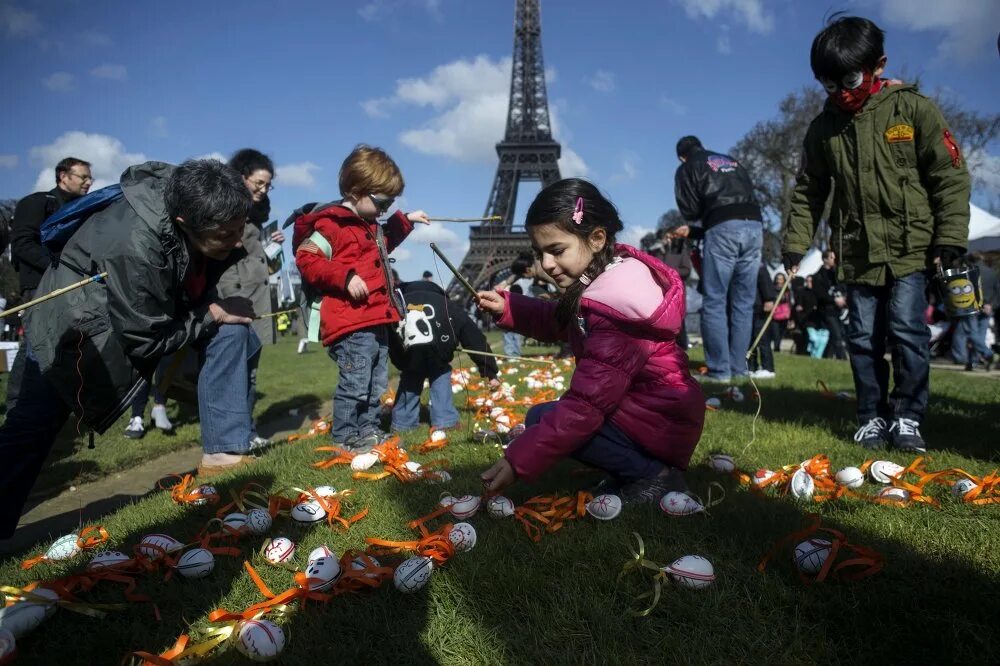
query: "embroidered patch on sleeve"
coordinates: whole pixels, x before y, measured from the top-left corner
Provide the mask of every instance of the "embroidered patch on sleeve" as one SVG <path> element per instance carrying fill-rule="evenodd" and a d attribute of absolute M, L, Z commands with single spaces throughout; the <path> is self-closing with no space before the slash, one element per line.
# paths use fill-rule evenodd
<path fill-rule="evenodd" d="M 885 133 L 886 140 L 890 143 L 903 142 L 912 142 L 914 139 L 914 129 L 912 126 L 904 124 L 901 124 L 888 128 Z"/>
<path fill-rule="evenodd" d="M 943 139 L 945 146 L 949 153 L 954 168 L 959 168 L 961 164 L 961 154 L 960 149 L 955 139 L 948 129 L 943 129 Z"/>

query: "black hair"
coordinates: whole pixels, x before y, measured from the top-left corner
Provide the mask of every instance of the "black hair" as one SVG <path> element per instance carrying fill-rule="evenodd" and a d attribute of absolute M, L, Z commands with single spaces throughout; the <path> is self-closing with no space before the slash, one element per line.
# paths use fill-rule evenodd
<path fill-rule="evenodd" d="M 57 164 L 55 168 L 55 174 L 56 184 L 58 184 L 61 176 L 66 173 L 69 173 L 74 166 L 80 166 L 91 167 L 91 163 L 74 157 L 66 157 Z"/>
<path fill-rule="evenodd" d="M 237 171 L 242 177 L 248 177 L 258 170 L 265 170 L 269 172 L 273 178 L 275 171 L 273 162 L 267 155 L 255 149 L 249 148 L 245 148 L 236 152 L 229 161 L 229 165 Z"/>
<path fill-rule="evenodd" d="M 431 271 L 427 270 L 425 270 L 422 275 L 422 278 L 426 279 L 429 278 L 433 278 L 433 275 Z"/>
<path fill-rule="evenodd" d="M 821 259 L 825 261 L 826 260 L 832 255 L 836 254 L 834 250 L 824 250 L 821 255 Z"/>
<path fill-rule="evenodd" d="M 655 232 L 649 232 L 642 237 L 640 241 L 640 247 L 643 251 L 648 253 L 652 250 L 658 239 Z"/>
<path fill-rule="evenodd" d="M 174 170 L 165 187 L 164 202 L 170 220 L 181 218 L 189 231 L 196 234 L 213 229 L 237 219 L 247 219 L 252 203 L 251 194 L 237 171 L 216 159 L 188 160 Z"/>
<path fill-rule="evenodd" d="M 509 291 L 512 293 L 521 294 L 523 295 L 523 288 L 518 284 L 513 284 L 509 287 Z"/>
<path fill-rule="evenodd" d="M 811 67 L 816 79 L 826 79 L 839 83 L 846 75 L 863 70 L 873 71 L 884 54 L 884 32 L 873 22 L 865 18 L 845 15 L 839 12 L 830 16 L 825 27 L 813 40 L 810 56 Z"/>
<path fill-rule="evenodd" d="M 533 260 L 527 260 L 522 258 L 518 258 L 513 261 L 511 265 L 511 273 L 519 278 L 525 277 L 529 269 L 533 264 Z"/>
<path fill-rule="evenodd" d="M 558 181 L 544 188 L 533 201 L 526 214 L 525 227 L 530 228 L 554 223 L 562 231 L 575 235 L 586 243 L 593 231 L 599 228 L 605 230 L 606 240 L 604 247 L 594 254 L 584 273 L 591 281 L 601 274 L 614 257 L 616 234 L 624 229 L 624 225 L 615 206 L 591 182 L 578 178 L 571 178 Z M 566 326 L 577 316 L 580 298 L 587 285 L 578 280 L 563 293 L 557 305 L 556 318 L 561 325 Z M 583 215 L 579 225 L 573 219 L 578 199 L 582 199 Z"/>
<path fill-rule="evenodd" d="M 678 158 L 688 159 L 692 154 L 700 150 L 704 150 L 702 143 L 696 136 L 690 135 L 681 138 L 677 143 L 676 150 Z"/>

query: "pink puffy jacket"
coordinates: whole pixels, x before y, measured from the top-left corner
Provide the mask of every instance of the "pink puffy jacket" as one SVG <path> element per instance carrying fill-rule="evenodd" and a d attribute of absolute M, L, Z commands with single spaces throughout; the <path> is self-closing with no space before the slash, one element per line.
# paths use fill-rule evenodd
<path fill-rule="evenodd" d="M 624 260 L 607 269 L 585 289 L 580 306 L 583 327 L 560 328 L 555 317 L 556 303 L 505 292 L 506 310 L 497 324 L 542 341 L 568 340 L 578 361 L 569 389 L 559 400 L 555 408 L 511 443 L 505 455 L 519 477 L 531 481 L 589 440 L 608 419 L 656 458 L 673 467 L 686 469 L 703 427 L 705 409 L 702 391 L 689 372 L 687 354 L 675 344 L 685 312 L 684 286 L 678 273 L 658 260 L 630 246 L 618 244 L 615 252 Z"/>

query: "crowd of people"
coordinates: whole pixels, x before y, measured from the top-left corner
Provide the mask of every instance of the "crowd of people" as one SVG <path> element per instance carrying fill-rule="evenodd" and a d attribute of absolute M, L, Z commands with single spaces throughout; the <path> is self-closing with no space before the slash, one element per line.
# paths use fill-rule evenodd
<path fill-rule="evenodd" d="M 912 86 L 881 77 L 886 63 L 882 31 L 868 19 L 837 16 L 814 38 L 811 67 L 830 99 L 804 135 L 803 162 L 791 199 L 782 251 L 783 272 L 773 275 L 763 261 L 763 216 L 749 175 L 738 159 L 706 149 L 694 135 L 679 139 L 675 192 L 681 220 L 667 226 L 642 251 L 616 241 L 624 226 L 615 205 L 592 183 L 572 177 L 545 186 L 527 210 L 525 225 L 534 253 L 512 264 L 509 278 L 471 298 L 482 319 L 505 330 L 504 349 L 517 357 L 525 337 L 561 345 L 577 359 L 569 389 L 559 399 L 530 409 L 524 430 L 481 477 L 489 492 L 538 478 L 562 458 L 572 457 L 607 473 L 600 491 L 618 493 L 626 503 L 651 501 L 685 486 L 684 475 L 706 418 L 701 382 L 728 384 L 747 376 L 775 377 L 773 352 L 790 329 L 805 354 L 850 359 L 857 396 L 856 443 L 868 449 L 926 450 L 920 431 L 929 397 L 929 275 L 961 266 L 967 245 L 970 181 L 964 160 L 937 107 Z M 169 429 L 160 387 L 187 360 L 197 366 L 197 398 L 204 451 L 197 475 L 206 478 L 246 465 L 268 442 L 257 434 L 253 418 L 257 369 L 264 346 L 274 341 L 266 245 L 285 241 L 281 231 L 265 232 L 274 166 L 263 152 L 245 148 L 228 161 L 190 160 L 178 166 L 152 161 L 126 169 L 118 186 L 87 195 L 93 180 L 88 162 L 70 157 L 56 165 L 54 190 L 29 195 L 18 204 L 12 241 L 24 300 L 99 276 L 67 295 L 26 310 L 24 343 L 10 378 L 6 421 L 0 428 L 0 539 L 9 536 L 58 432 L 72 414 L 81 426 L 101 434 L 132 408 L 127 432 L 140 437 L 150 393 L 154 425 Z M 339 373 L 333 393 L 332 444 L 350 453 L 366 452 L 419 425 L 421 393 L 430 384 L 430 427 L 449 428 L 458 423 L 447 381 L 458 344 L 471 351 L 482 375 L 496 388 L 498 371 L 480 327 L 430 279 L 400 283 L 388 257 L 428 215 L 423 210 L 390 212 L 404 189 L 403 173 L 385 150 L 359 144 L 341 163 L 337 200 L 304 206 L 293 213 L 291 247 L 304 284 L 303 323 L 309 339 L 322 344 Z M 698 302 L 706 371 L 695 379 L 689 371 L 685 305 Z M 821 269 L 801 278 L 798 269 L 824 218 L 832 231 Z M 969 311 L 956 332 L 985 356 L 977 341 L 992 310 Z M 382 419 L 390 358 L 402 373 L 388 429 Z M 765 333 L 751 356 L 752 337 Z M 893 356 L 893 387 L 886 354 Z"/>

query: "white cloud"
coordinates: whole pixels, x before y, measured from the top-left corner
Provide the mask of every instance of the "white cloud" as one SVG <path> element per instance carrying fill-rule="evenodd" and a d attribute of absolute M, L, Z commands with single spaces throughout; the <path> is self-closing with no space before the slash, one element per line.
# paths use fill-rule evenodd
<path fill-rule="evenodd" d="M 167 124 L 167 119 L 161 115 L 160 116 L 156 116 L 150 120 L 148 130 L 149 134 L 157 138 L 166 138 L 169 134 Z"/>
<path fill-rule="evenodd" d="M 92 173 L 95 180 L 91 189 L 95 189 L 119 182 L 121 173 L 129 166 L 144 162 L 148 159 L 141 153 L 129 153 L 118 139 L 107 135 L 86 133 L 79 131 L 71 131 L 63 134 L 50 144 L 32 148 L 29 153 L 31 162 L 41 167 L 35 186 L 35 190 L 47 190 L 52 188 L 55 165 L 62 159 L 70 156 L 90 162 Z"/>
<path fill-rule="evenodd" d="M 357 11 L 358 15 L 364 20 L 368 22 L 374 22 L 398 12 L 399 8 L 405 3 L 399 0 L 371 0 L 360 7 Z M 417 2 L 435 21 L 442 21 L 441 6 L 441 0 L 417 0 Z"/>
<path fill-rule="evenodd" d="M 457 253 L 463 253 L 468 250 L 469 242 L 467 235 L 461 236 L 451 229 L 438 222 L 433 222 L 429 225 L 417 224 L 407 239 L 407 243 L 412 244 L 427 245 L 432 242 L 444 251 L 453 251 Z"/>
<path fill-rule="evenodd" d="M 389 114 L 386 107 L 391 105 L 392 100 L 388 98 L 378 98 L 363 101 L 360 104 L 367 115 L 372 118 L 388 118 Z"/>
<path fill-rule="evenodd" d="M 67 92 L 74 89 L 74 78 L 71 74 L 64 72 L 56 72 L 45 78 L 42 82 L 45 87 L 52 91 L 59 92 Z"/>
<path fill-rule="evenodd" d="M 716 44 L 716 48 L 717 52 L 724 55 L 729 55 L 732 51 L 731 40 L 728 33 L 722 33 L 717 37 Z"/>
<path fill-rule="evenodd" d="M 674 0 L 675 4 L 682 5 L 688 17 L 696 20 L 705 19 L 713 20 L 720 14 L 743 24 L 752 32 L 766 34 L 772 31 L 774 26 L 774 16 L 764 11 L 764 0 Z M 935 0 L 926 0 L 932 2 Z"/>
<path fill-rule="evenodd" d="M 0 168 L 6 168 L 11 169 L 16 168 L 19 162 L 19 157 L 15 154 L 0 154 Z"/>
<path fill-rule="evenodd" d="M 411 259 L 413 255 L 411 251 L 404 246 L 400 245 L 395 248 L 389 255 L 398 262 L 405 262 Z"/>
<path fill-rule="evenodd" d="M 90 70 L 90 75 L 94 77 L 119 81 L 123 81 L 127 79 L 127 70 L 126 66 L 119 64 L 103 64 Z"/>
<path fill-rule="evenodd" d="M 664 94 L 662 94 L 659 99 L 659 103 L 660 107 L 678 116 L 686 114 L 688 108 L 676 100 Z"/>
<path fill-rule="evenodd" d="M 14 38 L 26 37 L 34 35 L 40 32 L 41 28 L 41 24 L 36 14 L 28 11 L 19 9 L 10 5 L 0 5 L 0 29 L 6 36 Z"/>
<path fill-rule="evenodd" d="M 974 191 L 982 190 L 992 196 L 1000 196 L 1000 156 L 990 154 L 984 151 L 966 154 L 967 163 L 974 180 Z"/>
<path fill-rule="evenodd" d="M 620 182 L 632 180 L 638 175 L 638 164 L 640 160 L 637 154 L 632 151 L 627 151 L 620 156 L 620 171 L 610 177 L 612 182 Z"/>
<path fill-rule="evenodd" d="M 578 177 L 582 178 L 588 175 L 589 169 L 584 160 L 573 150 L 563 145 L 561 152 L 561 156 L 558 162 L 562 178 Z"/>
<path fill-rule="evenodd" d="M 207 159 L 216 160 L 224 163 L 228 163 L 228 157 L 217 151 L 214 151 L 209 153 L 199 155 L 189 158 L 195 160 L 203 160 Z"/>
<path fill-rule="evenodd" d="M 619 242 L 634 246 L 635 247 L 640 247 L 640 241 L 647 233 L 655 232 L 655 228 L 646 227 L 639 225 L 626 225 L 624 229 L 616 239 Z"/>
<path fill-rule="evenodd" d="M 1000 23 L 1000 3 L 995 0 L 963 0 L 959 2 L 942 2 L 938 0 L 866 0 L 866 4 L 880 6 L 882 18 L 890 25 L 900 26 L 913 31 L 940 31 L 945 33 L 944 38 L 938 45 L 938 51 L 941 55 L 961 60 L 969 60 L 981 56 L 996 58 L 996 31 Z"/>
<path fill-rule="evenodd" d="M 614 91 L 616 86 L 615 75 L 611 72 L 599 68 L 592 76 L 585 79 L 586 83 L 599 92 L 608 93 Z"/>
<path fill-rule="evenodd" d="M 312 188 L 316 186 L 316 180 L 313 172 L 320 170 L 319 166 L 311 162 L 303 162 L 284 165 L 276 167 L 275 181 L 279 185 L 293 187 Z"/>
<path fill-rule="evenodd" d="M 112 39 L 105 33 L 95 30 L 88 30 L 80 33 L 80 42 L 90 46 L 99 47 L 109 47 L 113 45 Z"/>

